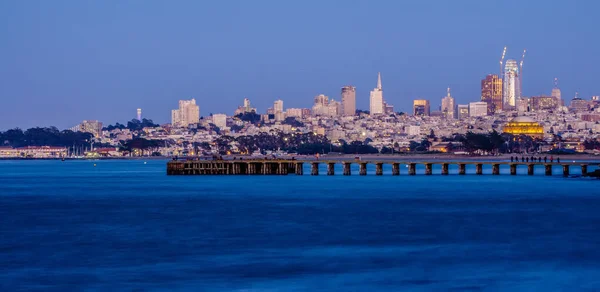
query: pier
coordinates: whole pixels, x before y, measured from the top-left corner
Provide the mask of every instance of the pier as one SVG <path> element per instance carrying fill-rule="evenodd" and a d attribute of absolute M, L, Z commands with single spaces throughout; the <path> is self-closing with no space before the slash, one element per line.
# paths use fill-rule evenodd
<path fill-rule="evenodd" d="M 375 175 L 383 175 L 384 165 L 391 165 L 392 176 L 401 175 L 402 164 L 407 168 L 406 175 L 417 175 L 417 165 L 423 165 L 425 169 L 425 175 L 434 175 L 433 165 L 441 165 L 441 175 L 449 175 L 449 165 L 458 165 L 458 175 L 466 175 L 467 165 L 474 165 L 476 175 L 483 175 L 483 168 L 491 169 L 492 175 L 500 175 L 500 167 L 509 168 L 510 175 L 517 175 L 517 168 L 527 168 L 527 175 L 535 175 L 535 166 L 543 166 L 545 175 L 549 176 L 553 175 L 553 166 L 561 166 L 563 176 L 569 176 L 571 167 L 580 167 L 582 175 L 587 175 L 589 163 L 564 162 L 558 163 L 532 162 L 476 161 L 440 161 L 432 162 L 422 161 L 418 162 L 402 161 L 364 161 L 356 160 L 352 161 L 344 160 L 337 161 L 303 160 L 276 160 L 257 159 L 253 160 L 203 160 L 171 161 L 167 163 L 167 175 L 287 175 L 291 174 L 304 175 L 304 164 L 310 164 L 310 175 L 320 175 L 319 171 L 320 165 L 326 165 L 326 175 L 335 175 L 335 165 L 339 163 L 342 167 L 342 175 L 352 175 L 352 164 L 357 164 L 359 168 L 358 175 L 367 175 L 367 165 L 375 165 Z"/>

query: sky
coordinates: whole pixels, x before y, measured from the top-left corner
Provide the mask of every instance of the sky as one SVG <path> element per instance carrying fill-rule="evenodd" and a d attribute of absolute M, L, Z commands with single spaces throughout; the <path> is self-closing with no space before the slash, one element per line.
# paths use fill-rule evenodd
<path fill-rule="evenodd" d="M 600 38 L 598 16 L 600 1 L 517 1 L 513 0 L 489 1 L 304 0 L 299 1 L 255 0 L 193 0 L 189 1 L 117 0 L 93 1 L 80 0 L 26 1 L 7 0 L 0 3 L 0 130 L 18 127 L 55 126 L 61 129 L 72 127 L 83 120 L 99 120 L 107 124 L 122 123 L 135 118 L 137 108 L 142 108 L 144 117 L 159 123 L 170 123 L 170 110 L 177 107 L 178 100 L 196 98 L 202 116 L 218 113 L 232 114 L 246 96 L 261 113 L 281 98 L 285 107 L 311 107 L 314 96 L 322 93 L 340 101 L 340 88 L 345 85 L 357 86 L 357 108 L 369 109 L 369 91 L 376 87 L 377 71 L 382 73 L 384 99 L 399 111 L 410 112 L 413 98 L 431 99 L 432 108 L 437 108 L 448 86 L 459 104 L 480 100 L 480 81 L 488 74 L 497 74 L 503 46 L 508 46 L 507 58 L 520 60 L 523 49 L 527 49 L 523 70 L 523 96 L 549 94 L 556 76 L 564 98 L 568 101 L 578 92 L 585 99 L 600 94 Z"/>

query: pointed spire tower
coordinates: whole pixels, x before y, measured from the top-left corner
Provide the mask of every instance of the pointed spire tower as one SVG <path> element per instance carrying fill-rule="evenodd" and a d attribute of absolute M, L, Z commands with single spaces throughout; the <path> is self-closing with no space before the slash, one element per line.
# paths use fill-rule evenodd
<path fill-rule="evenodd" d="M 377 85 L 377 89 L 380 89 L 381 91 L 382 88 L 381 75 L 379 71 L 378 74 L 378 78 Z"/>
<path fill-rule="evenodd" d="M 381 80 L 381 76 L 380 72 L 378 72 L 378 76 L 377 87 L 373 89 L 370 93 L 370 113 L 371 115 L 382 114 L 384 113 L 384 104 L 383 97 Z"/>

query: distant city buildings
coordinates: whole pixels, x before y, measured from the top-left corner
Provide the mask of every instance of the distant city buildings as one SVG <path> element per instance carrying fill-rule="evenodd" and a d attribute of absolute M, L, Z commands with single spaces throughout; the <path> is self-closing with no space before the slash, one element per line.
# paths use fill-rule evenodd
<path fill-rule="evenodd" d="M 179 109 L 172 110 L 172 125 L 178 127 L 186 127 L 191 124 L 198 124 L 200 116 L 199 110 L 199 106 L 197 106 L 194 98 L 190 100 L 179 100 Z"/>
<path fill-rule="evenodd" d="M 413 115 L 416 116 L 429 116 L 430 114 L 430 104 L 429 100 L 422 99 L 418 99 L 413 101 Z"/>
<path fill-rule="evenodd" d="M 286 117 L 291 117 L 295 118 L 300 119 L 304 118 L 303 111 L 303 109 L 299 108 L 288 108 L 285 113 Z"/>
<path fill-rule="evenodd" d="M 572 100 L 569 107 L 572 111 L 577 112 L 582 112 L 589 111 L 589 107 L 590 105 L 589 101 L 583 99 L 579 97 L 578 93 L 577 91 L 575 96 Z"/>
<path fill-rule="evenodd" d="M 340 114 L 346 116 L 351 116 L 355 115 L 356 111 L 356 88 L 352 86 L 344 86 L 341 90 L 341 94 L 342 110 Z"/>
<path fill-rule="evenodd" d="M 212 117 L 212 123 L 220 129 L 225 129 L 227 126 L 227 115 L 225 114 L 213 114 Z"/>
<path fill-rule="evenodd" d="M 473 102 L 469 103 L 469 116 L 472 117 L 480 117 L 487 116 L 488 106 L 489 105 L 485 102 Z"/>
<path fill-rule="evenodd" d="M 256 108 L 252 108 L 250 101 L 248 98 L 244 98 L 242 107 L 241 105 L 235 110 L 234 115 L 244 114 L 245 113 L 256 112 Z"/>
<path fill-rule="evenodd" d="M 71 130 L 75 132 L 79 132 L 90 133 L 94 135 L 94 137 L 100 137 L 102 134 L 103 123 L 96 120 L 84 120 L 83 122 L 78 125 L 70 129 Z"/>
<path fill-rule="evenodd" d="M 370 114 L 372 115 L 383 114 L 384 112 L 383 92 L 382 89 L 381 75 L 379 72 L 378 75 L 377 87 L 373 89 L 370 93 Z"/>
<path fill-rule="evenodd" d="M 559 106 L 557 98 L 553 96 L 532 96 L 530 100 L 530 109 L 536 111 L 542 111 L 540 110 L 548 111 L 555 110 Z"/>
<path fill-rule="evenodd" d="M 441 107 L 441 111 L 443 116 L 447 119 L 452 119 L 456 118 L 456 114 L 455 110 L 456 108 L 455 99 L 451 96 L 450 92 L 450 88 L 447 89 L 447 94 L 446 96 L 442 98 Z"/>
<path fill-rule="evenodd" d="M 468 118 L 469 118 L 469 105 L 458 105 L 457 108 L 457 115 L 459 120 L 464 120 Z"/>
<path fill-rule="evenodd" d="M 502 92 L 503 80 L 494 74 L 488 74 L 485 79 L 481 80 L 481 101 L 486 102 L 488 109 L 487 109 L 489 116 L 503 109 L 503 97 Z"/>

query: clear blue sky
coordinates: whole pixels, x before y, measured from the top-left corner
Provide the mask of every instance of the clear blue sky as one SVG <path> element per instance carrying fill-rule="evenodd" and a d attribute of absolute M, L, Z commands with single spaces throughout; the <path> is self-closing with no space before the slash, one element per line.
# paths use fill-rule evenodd
<path fill-rule="evenodd" d="M 508 45 L 508 58 L 520 59 L 523 48 L 528 50 L 524 66 L 524 95 L 550 94 L 553 77 L 558 77 L 564 97 L 570 100 L 577 89 L 584 98 L 600 94 L 600 37 L 598 17 L 600 1 L 359 1 L 341 0 L 265 1 L 182 1 L 107 1 L 27 1 L 7 0 L 0 3 L 0 129 L 54 125 L 60 128 L 70 127 L 84 119 L 97 119 L 106 123 L 123 122 L 134 118 L 136 108 L 142 108 L 145 116 L 161 123 L 170 121 L 170 109 L 176 108 L 178 99 L 196 98 L 203 116 L 221 112 L 229 114 L 248 96 L 261 113 L 277 99 L 284 99 L 284 107 L 311 107 L 313 96 L 322 93 L 339 100 L 339 89 L 348 83 L 357 87 L 357 106 L 368 110 L 368 93 L 376 84 L 377 71 L 382 71 L 384 98 L 398 110 L 410 111 L 412 99 L 419 97 L 430 99 L 436 108 L 449 85 L 459 104 L 478 100 L 480 96 L 480 81 L 487 73 L 498 73 L 502 48 Z"/>

